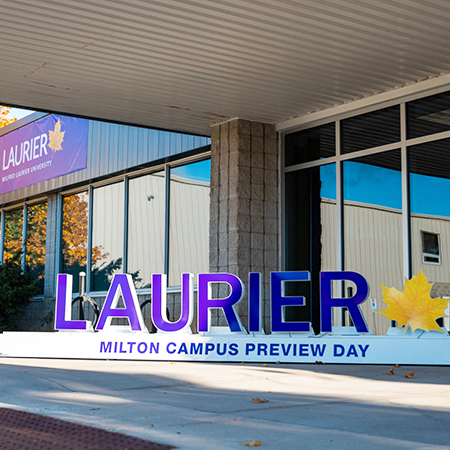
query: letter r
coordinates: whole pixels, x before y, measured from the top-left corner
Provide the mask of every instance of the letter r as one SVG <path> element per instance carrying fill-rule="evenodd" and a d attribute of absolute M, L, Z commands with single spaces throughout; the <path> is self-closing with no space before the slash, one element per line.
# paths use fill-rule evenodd
<path fill-rule="evenodd" d="M 321 292 L 321 332 L 332 332 L 332 308 L 337 307 L 347 307 L 352 320 L 358 332 L 369 332 L 367 325 L 359 307 L 368 297 L 369 291 L 369 287 L 365 278 L 358 273 L 349 271 L 325 271 L 321 273 L 321 282 L 320 286 Z M 352 281 L 356 286 L 356 292 L 354 296 L 350 298 L 344 298 L 332 297 L 332 281 Z"/>

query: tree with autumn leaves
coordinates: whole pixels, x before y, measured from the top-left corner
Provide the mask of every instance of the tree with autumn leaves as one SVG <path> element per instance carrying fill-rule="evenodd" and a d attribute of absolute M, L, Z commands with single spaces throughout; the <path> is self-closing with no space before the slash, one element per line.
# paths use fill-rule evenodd
<path fill-rule="evenodd" d="M 80 271 L 85 271 L 87 263 L 88 214 L 88 196 L 87 192 L 77 194 L 65 197 L 63 204 L 63 219 L 62 242 L 63 265 L 64 271 L 77 277 Z M 103 251 L 102 246 L 96 246 L 92 248 L 91 260 L 93 265 L 94 264 L 108 257 L 108 253 Z"/>
<path fill-rule="evenodd" d="M 65 196 L 63 203 L 62 256 L 64 272 L 71 274 L 78 278 L 79 271 L 86 271 L 87 259 L 88 212 L 88 194 L 84 192 L 75 195 Z M 26 271 L 39 281 L 42 293 L 45 271 L 46 231 L 47 213 L 47 203 L 39 203 L 28 207 L 26 247 L 25 251 L 26 259 Z M 23 208 L 6 212 L 5 225 L 4 260 L 20 262 L 22 252 Z M 94 264 L 106 258 L 108 254 L 100 245 L 92 248 L 92 263 Z"/>
<path fill-rule="evenodd" d="M 2 106 L 0 104 L 0 128 L 1 128 L 17 120 L 16 118 L 9 118 L 7 117 L 11 110 L 11 108 L 10 107 Z"/>
<path fill-rule="evenodd" d="M 26 247 L 26 272 L 30 273 L 33 279 L 37 279 L 40 287 L 40 292 L 43 292 L 45 264 L 46 234 L 46 228 L 47 206 L 46 202 L 28 206 L 28 217 Z M 18 209 L 6 212 L 5 219 L 4 254 L 4 262 L 14 261 L 21 265 L 23 250 L 22 245 L 23 223 L 23 209 Z"/>

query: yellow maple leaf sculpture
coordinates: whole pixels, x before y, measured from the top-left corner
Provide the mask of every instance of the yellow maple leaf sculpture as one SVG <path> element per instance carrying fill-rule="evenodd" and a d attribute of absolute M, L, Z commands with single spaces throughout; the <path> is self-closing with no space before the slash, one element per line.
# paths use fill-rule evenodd
<path fill-rule="evenodd" d="M 62 150 L 62 146 L 61 145 L 63 141 L 64 137 L 65 131 L 61 131 L 61 124 L 59 118 L 58 121 L 55 125 L 54 131 L 49 130 L 49 142 L 48 147 L 53 150 L 56 151 Z"/>
<path fill-rule="evenodd" d="M 410 280 L 405 280 L 405 287 L 402 293 L 394 288 L 389 288 L 382 285 L 383 295 L 382 301 L 388 306 L 385 310 L 376 311 L 391 320 L 398 321 L 398 328 L 405 326 L 403 332 L 410 326 L 413 333 L 417 328 L 426 331 L 434 330 L 444 332 L 436 323 L 436 319 L 446 316 L 443 311 L 447 306 L 450 300 L 439 298 L 431 298 L 430 293 L 432 285 L 424 274 L 422 268 L 421 272 Z"/>

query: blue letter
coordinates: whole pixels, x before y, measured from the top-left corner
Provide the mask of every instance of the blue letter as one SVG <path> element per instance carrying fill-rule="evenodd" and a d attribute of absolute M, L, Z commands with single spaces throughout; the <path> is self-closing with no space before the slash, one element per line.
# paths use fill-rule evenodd
<path fill-rule="evenodd" d="M 230 328 L 231 332 L 238 332 L 242 331 L 240 321 L 235 310 L 235 305 L 241 300 L 243 293 L 243 286 L 241 281 L 236 275 L 221 273 L 215 273 L 211 274 L 198 274 L 198 332 L 209 332 L 210 319 L 210 308 L 222 308 L 224 312 Z M 224 299 L 211 299 L 210 283 L 229 283 L 231 290 L 230 296 Z"/>
<path fill-rule="evenodd" d="M 249 297 L 248 301 L 249 309 L 249 332 L 260 332 L 262 328 L 262 318 L 261 313 L 262 299 L 261 295 L 262 289 L 262 277 L 260 273 L 249 273 Z"/>
<path fill-rule="evenodd" d="M 335 344 L 334 347 L 334 356 L 339 357 L 343 356 L 345 352 L 345 350 L 344 346 L 339 344 Z"/>
<path fill-rule="evenodd" d="M 345 271 L 340 271 L 336 272 L 321 272 L 321 332 L 332 332 L 332 307 L 347 307 L 351 318 L 358 332 L 367 332 L 369 331 L 358 305 L 362 303 L 367 299 L 369 292 L 369 287 L 365 278 L 361 275 L 355 272 Z M 338 281 L 352 281 L 356 286 L 356 294 L 350 298 L 333 298 L 331 290 L 333 280 Z"/>
<path fill-rule="evenodd" d="M 248 355 L 249 355 L 249 353 L 254 351 L 256 349 L 256 345 L 252 343 L 247 343 L 246 345 L 246 349 L 245 354 Z"/>
<path fill-rule="evenodd" d="M 363 347 L 362 345 L 358 344 L 358 346 L 360 349 L 362 353 L 362 357 L 365 357 L 366 352 L 369 347 L 369 344 L 367 344 L 367 345 Z"/>
<path fill-rule="evenodd" d="M 283 295 L 284 291 L 284 285 L 283 281 L 310 281 L 310 275 L 308 271 L 301 271 L 297 272 L 271 272 L 271 308 L 272 332 L 309 332 L 311 328 L 311 322 L 285 322 L 284 320 L 285 306 L 304 306 L 305 302 L 305 297 L 286 297 Z"/>

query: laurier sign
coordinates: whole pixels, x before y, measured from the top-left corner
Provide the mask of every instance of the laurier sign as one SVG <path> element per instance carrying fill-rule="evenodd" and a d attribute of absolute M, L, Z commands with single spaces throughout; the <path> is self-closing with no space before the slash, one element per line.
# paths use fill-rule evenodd
<path fill-rule="evenodd" d="M 72 320 L 72 275 L 58 274 L 56 302 L 55 328 L 59 333 L 39 333 L 7 332 L 0 335 L 0 356 L 101 359 L 255 362 L 325 363 L 412 364 L 431 364 L 450 365 L 450 338 L 447 332 L 416 330 L 413 334 L 409 328 L 406 333 L 391 327 L 386 336 L 373 336 L 366 324 L 360 306 L 369 296 L 369 287 L 365 278 L 358 273 L 344 271 L 320 272 L 321 331 L 316 335 L 312 331 L 310 322 L 284 322 L 284 309 L 288 306 L 305 306 L 305 298 L 284 296 L 284 284 L 290 282 L 310 282 L 310 273 L 306 271 L 271 273 L 270 285 L 272 334 L 266 336 L 262 327 L 262 276 L 258 273 L 250 273 L 248 283 L 248 332 L 243 328 L 235 307 L 244 297 L 244 285 L 236 275 L 222 273 L 198 274 L 197 306 L 198 334 L 192 334 L 190 330 L 194 315 L 194 276 L 188 273 L 182 274 L 181 311 L 179 319 L 175 322 L 169 321 L 166 312 L 167 301 L 166 276 L 162 274 L 152 274 L 151 318 L 158 332 L 148 334 L 131 276 L 126 274 L 115 274 L 94 330 L 89 320 Z M 355 327 L 333 327 L 332 319 L 333 308 L 347 308 Z M 353 282 L 356 287 L 354 296 L 350 298 L 333 297 L 332 292 L 333 282 Z M 229 327 L 211 327 L 210 311 L 217 308 L 222 309 Z M 225 298 L 212 298 L 212 284 L 223 283 L 229 285 L 229 295 Z M 127 318 L 129 326 L 111 325 L 112 318 Z M 120 298 L 124 306 L 119 307 Z"/>
<path fill-rule="evenodd" d="M 347 307 L 357 332 L 366 333 L 370 331 L 358 306 L 367 299 L 369 291 L 368 283 L 362 275 L 354 272 L 321 272 L 321 332 L 332 332 L 332 308 L 337 307 Z M 224 273 L 198 274 L 198 332 L 206 332 L 210 331 L 210 310 L 217 308 L 222 309 L 228 322 L 230 332 L 244 332 L 235 307 L 243 298 L 244 286 L 241 280 L 235 275 Z M 136 292 L 130 274 L 115 274 L 95 329 L 99 331 L 110 325 L 112 318 L 128 318 L 132 331 L 147 331 L 142 317 Z M 157 329 L 164 332 L 176 332 L 190 327 L 194 316 L 194 301 L 193 274 L 184 273 L 182 277 L 181 316 L 177 322 L 169 322 L 166 316 L 167 295 L 166 290 L 166 274 L 152 274 L 152 320 Z M 284 282 L 295 281 L 310 282 L 310 274 L 306 271 L 299 272 L 271 272 L 271 312 L 272 332 L 311 332 L 311 322 L 284 322 L 283 317 L 283 309 L 287 306 L 305 306 L 305 297 L 287 297 L 283 296 Z M 72 276 L 59 274 L 57 287 L 55 328 L 59 330 L 87 330 L 91 328 L 91 322 L 71 320 Z M 249 332 L 262 332 L 262 277 L 260 273 L 249 273 L 249 299 L 248 304 Z M 334 298 L 331 294 L 332 281 L 352 281 L 356 286 L 356 294 L 350 298 Z M 231 291 L 227 298 L 219 299 L 211 298 L 211 283 L 227 283 Z M 116 308 L 121 296 L 123 300 L 124 308 Z"/>

